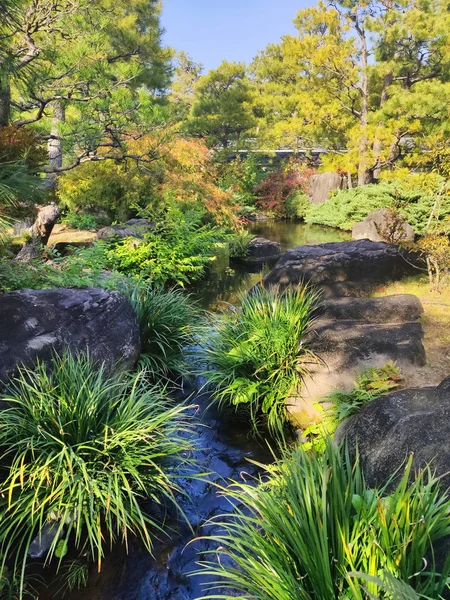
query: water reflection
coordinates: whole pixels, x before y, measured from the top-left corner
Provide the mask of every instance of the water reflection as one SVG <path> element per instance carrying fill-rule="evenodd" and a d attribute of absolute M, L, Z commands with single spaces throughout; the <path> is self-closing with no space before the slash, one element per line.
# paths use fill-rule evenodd
<path fill-rule="evenodd" d="M 257 284 L 275 265 L 276 260 L 265 263 L 246 263 L 242 261 L 230 261 L 226 248 L 219 248 L 216 258 L 209 267 L 208 276 L 196 285 L 191 291 L 192 295 L 198 300 L 200 306 L 206 309 L 214 311 L 220 310 L 224 303 L 236 304 L 240 296 Z M 248 230 L 256 236 L 260 236 L 280 243 L 284 251 L 300 245 L 310 245 L 349 240 L 349 234 L 335 229 L 289 221 L 276 221 L 255 222 L 248 226 Z"/>

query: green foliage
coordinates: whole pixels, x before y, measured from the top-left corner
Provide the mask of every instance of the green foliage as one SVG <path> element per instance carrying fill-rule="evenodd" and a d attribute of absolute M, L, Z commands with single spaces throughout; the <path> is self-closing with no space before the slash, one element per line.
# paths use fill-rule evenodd
<path fill-rule="evenodd" d="M 151 374 L 152 379 L 156 380 L 172 375 L 187 374 L 186 359 L 187 346 L 193 346 L 195 339 L 196 328 L 199 318 L 199 314 L 190 297 L 180 290 L 172 289 L 165 291 L 154 287 L 150 284 L 141 281 L 134 287 L 129 295 L 133 307 L 136 314 L 141 334 L 141 353 L 140 366 Z"/>
<path fill-rule="evenodd" d="M 424 232 L 435 201 L 434 196 L 428 196 L 420 191 L 404 191 L 400 186 L 384 183 L 374 185 L 367 185 L 338 192 L 323 204 L 311 206 L 306 213 L 306 222 L 311 223 L 321 224 L 347 230 L 351 230 L 354 224 L 363 220 L 369 213 L 382 208 L 388 208 L 394 205 L 400 206 L 399 212 L 410 224 L 418 235 Z M 442 212 L 442 218 L 450 213 L 450 205 Z"/>
<path fill-rule="evenodd" d="M 203 357 L 208 368 L 205 375 L 208 384 L 212 386 L 212 399 L 222 408 L 231 407 L 247 409 L 253 426 L 256 430 L 263 416 L 272 432 L 281 433 L 287 421 L 287 399 L 298 392 L 304 378 L 308 372 L 308 364 L 318 359 L 305 345 L 304 338 L 313 320 L 313 314 L 318 298 L 316 291 L 300 285 L 296 291 L 289 289 L 281 291 L 259 287 L 241 299 L 241 306 L 228 310 L 215 325 L 215 332 L 207 328 L 202 343 Z"/>
<path fill-rule="evenodd" d="M 162 390 L 150 386 L 142 373 L 108 378 L 102 367 L 97 369 L 88 357 L 67 355 L 53 359 L 51 371 L 41 362 L 34 371 L 22 368 L 0 399 L 9 405 L 0 413 L 0 435 L 2 474 L 0 512 L 0 548 L 3 556 L 17 565 L 26 563 L 30 543 L 46 525 L 55 535 L 44 558 L 47 563 L 55 557 L 61 541 L 81 554 L 88 553 L 100 565 L 106 549 L 119 539 L 126 543 L 129 536 L 138 536 L 148 549 L 152 548 L 154 530 L 161 530 L 161 523 L 141 507 L 142 502 L 150 498 L 155 504 L 167 501 L 175 504 L 176 479 L 183 471 L 184 457 L 190 446 L 185 433 L 189 428 L 184 407 L 171 408 Z"/>
<path fill-rule="evenodd" d="M 64 561 L 60 570 L 60 578 L 62 582 L 61 588 L 57 592 L 62 593 L 63 597 L 67 594 L 77 589 L 79 590 L 87 586 L 89 575 L 89 565 L 85 560 L 79 559 L 72 560 Z"/>
<path fill-rule="evenodd" d="M 307 194 L 302 191 L 296 191 L 291 194 L 286 198 L 285 203 L 285 214 L 288 219 L 304 219 L 306 214 L 308 210 L 311 206 L 311 202 Z"/>
<path fill-rule="evenodd" d="M 250 85 L 246 73 L 246 67 L 244 63 L 230 63 L 224 60 L 217 69 L 211 71 L 197 81 L 194 87 L 195 97 L 190 116 L 186 124 L 187 131 L 193 136 L 207 139 L 209 147 L 220 147 L 225 149 L 232 143 L 236 144 L 255 125 L 250 106 Z"/>
<path fill-rule="evenodd" d="M 255 237 L 251 233 L 243 229 L 235 233 L 231 238 L 229 244 L 229 256 L 232 258 L 245 258 L 248 254 L 248 247 L 251 241 Z"/>
<path fill-rule="evenodd" d="M 95 230 L 99 228 L 99 222 L 98 218 L 93 215 L 86 213 L 78 213 L 70 212 L 64 217 L 63 222 L 73 228 L 83 230 Z"/>
<path fill-rule="evenodd" d="M 226 161 L 217 165 L 219 186 L 223 189 L 232 192 L 238 204 L 245 206 L 254 205 L 256 198 L 255 189 L 261 182 L 265 175 L 264 166 L 258 159 L 256 155 L 250 154 L 245 158 L 237 158 L 231 161 Z"/>
<path fill-rule="evenodd" d="M 6 230 L 14 220 L 14 216 L 19 210 L 20 203 L 30 204 L 33 200 L 36 201 L 43 198 L 44 194 L 41 182 L 30 170 L 29 166 L 24 162 L 0 162 L 0 241 L 5 238 Z"/>
<path fill-rule="evenodd" d="M 155 203 L 154 196 L 154 186 L 146 173 L 128 165 L 111 161 L 104 161 L 99 163 L 86 163 L 77 168 L 62 175 L 59 179 L 57 194 L 61 205 L 69 209 L 71 213 L 87 211 L 103 211 L 111 221 L 125 222 L 130 216 L 131 206 L 144 206 Z"/>
<path fill-rule="evenodd" d="M 411 484 L 412 463 L 410 459 L 399 482 L 394 487 L 391 481 L 379 489 L 370 489 L 365 482 L 358 459 L 354 465 L 346 452 L 335 447 L 330 440 L 322 457 L 299 448 L 269 469 L 269 479 L 263 477 L 258 485 L 237 483 L 226 491 L 236 509 L 234 513 L 215 520 L 215 524 L 222 531 L 215 538 L 219 547 L 206 554 L 201 573 L 212 578 L 211 591 L 205 598 L 234 598 L 236 590 L 241 597 L 256 600 L 328 600 L 332 598 L 365 600 L 369 597 L 386 597 L 380 590 L 386 586 L 379 581 L 357 576 L 359 572 L 374 578 L 384 573 L 410 585 L 416 592 L 437 600 L 447 587 L 450 559 L 437 574 L 434 551 L 439 541 L 450 533 L 450 500 L 440 491 L 439 482 L 427 469 L 418 473 Z M 226 591 L 220 595 L 214 593 L 214 585 Z M 389 576 L 382 576 L 385 583 Z"/>
<path fill-rule="evenodd" d="M 172 209 L 163 223 L 151 233 L 144 237 L 144 241 L 128 238 L 110 246 L 106 251 L 106 265 L 110 268 L 126 275 L 134 275 L 148 279 L 156 286 L 172 283 L 183 286 L 200 278 L 204 273 L 205 267 L 214 257 L 214 250 L 215 244 L 223 239 L 224 235 L 220 230 L 209 225 L 201 226 L 202 213 L 194 210 L 183 213 L 179 210 Z"/>

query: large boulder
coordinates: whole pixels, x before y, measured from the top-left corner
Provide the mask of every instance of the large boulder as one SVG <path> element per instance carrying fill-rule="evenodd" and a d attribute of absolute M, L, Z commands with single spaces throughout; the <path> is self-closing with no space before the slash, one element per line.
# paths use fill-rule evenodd
<path fill-rule="evenodd" d="M 401 467 L 408 455 L 413 455 L 413 471 L 431 463 L 437 475 L 441 476 L 444 488 L 450 487 L 450 376 L 436 387 L 410 389 L 402 390 L 377 398 L 364 407 L 355 415 L 344 422 L 338 429 L 335 436 L 337 443 L 346 440 L 352 455 L 358 450 L 363 470 L 369 485 L 381 485 Z"/>
<path fill-rule="evenodd" d="M 371 213 L 361 222 L 355 224 L 352 231 L 352 238 L 355 240 L 367 239 L 374 242 L 391 241 L 396 243 L 403 242 L 413 242 L 415 238 L 414 230 L 404 218 L 400 216 L 394 216 L 391 210 L 384 208 Z"/>
<path fill-rule="evenodd" d="M 143 239 L 144 235 L 150 233 L 155 227 L 155 223 L 151 222 L 146 219 L 130 219 L 123 224 L 104 227 L 97 232 L 97 239 L 101 240 L 105 240 L 113 238 L 122 238 L 133 237 L 139 239 Z"/>
<path fill-rule="evenodd" d="M 347 186 L 345 178 L 340 174 L 333 172 L 327 172 L 314 175 L 310 178 L 309 187 L 309 194 L 312 204 L 322 204 L 328 199 L 331 192 L 340 189 L 345 189 Z"/>
<path fill-rule="evenodd" d="M 414 295 L 397 295 L 380 298 L 335 298 L 324 301 L 317 313 L 317 319 L 306 339 L 307 347 L 320 358 L 320 363 L 310 365 L 310 377 L 306 379 L 301 398 L 291 400 L 289 409 L 294 421 L 306 427 L 313 420 L 317 420 L 320 415 L 317 410 L 317 401 L 322 399 L 335 390 L 348 390 L 352 388 L 358 373 L 367 367 L 380 366 L 391 360 L 397 362 L 405 376 L 424 365 L 426 357 L 423 342 L 423 332 L 420 320 L 423 310 L 420 300 Z"/>
<path fill-rule="evenodd" d="M 247 257 L 246 255 L 246 260 L 255 261 L 264 261 L 268 259 L 275 259 L 281 256 L 282 252 L 280 243 L 261 237 L 256 237 L 249 243 Z"/>
<path fill-rule="evenodd" d="M 309 282 L 321 288 L 325 297 L 348 296 L 364 296 L 380 285 L 390 281 L 399 279 L 413 270 L 411 263 L 413 258 L 408 255 L 405 261 L 405 251 L 393 245 L 372 242 L 367 239 L 358 241 L 329 243 L 312 246 L 299 246 L 286 252 L 277 263 L 274 269 L 263 279 L 263 286 L 278 286 L 283 289 L 289 286 L 296 286 L 304 282 Z"/>
<path fill-rule="evenodd" d="M 93 360 L 104 363 L 109 372 L 117 368 L 131 368 L 139 357 L 140 349 L 140 335 L 134 312 L 129 301 L 117 292 L 94 288 L 88 289 L 25 290 L 0 295 L 0 381 L 4 381 L 16 372 L 17 366 L 21 364 L 32 365 L 37 359 L 44 360 L 50 359 L 54 351 L 60 353 L 67 349 L 75 353 L 88 351 Z"/>

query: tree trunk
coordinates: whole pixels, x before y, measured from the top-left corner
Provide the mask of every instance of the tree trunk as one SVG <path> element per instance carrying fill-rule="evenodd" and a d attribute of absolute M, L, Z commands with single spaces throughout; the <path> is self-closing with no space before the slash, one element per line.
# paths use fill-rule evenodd
<path fill-rule="evenodd" d="M 33 225 L 28 229 L 29 237 L 25 244 L 18 254 L 15 260 L 26 262 L 40 257 L 43 246 L 47 244 L 55 223 L 59 217 L 61 211 L 54 202 L 49 205 L 40 208 L 36 219 Z"/>
<path fill-rule="evenodd" d="M 380 109 L 382 109 L 384 105 L 389 98 L 389 88 L 393 82 L 393 73 L 389 72 L 384 76 L 383 81 L 383 86 L 380 101 Z M 380 159 L 380 154 L 382 149 L 380 140 L 378 135 L 374 141 L 373 150 L 375 162 L 375 167 L 373 171 L 373 176 L 375 180 L 379 179 L 381 169 L 378 166 Z M 383 127 L 382 123 L 379 124 L 380 129 Z"/>
<path fill-rule="evenodd" d="M 49 166 L 56 169 L 62 167 L 63 161 L 63 155 L 62 140 L 60 136 L 60 125 L 65 122 L 65 108 L 62 103 L 63 102 L 58 101 L 53 104 L 53 113 L 52 120 L 51 135 L 56 137 L 49 140 L 48 144 Z M 47 187 L 54 192 L 56 188 L 58 173 L 56 172 L 47 174 L 45 182 Z"/>
<path fill-rule="evenodd" d="M 11 100 L 11 96 L 10 83 L 8 74 L 4 73 L 0 76 L 0 126 L 5 127 L 10 124 Z"/>
<path fill-rule="evenodd" d="M 361 87 L 361 96 L 362 102 L 360 119 L 361 135 L 359 147 L 358 186 L 364 185 L 371 182 L 372 176 L 369 168 L 367 152 L 368 148 L 367 130 L 369 110 L 369 90 L 368 67 L 368 54 L 367 41 L 365 31 L 361 25 L 356 19 L 355 27 L 361 42 L 361 68 L 362 72 Z"/>

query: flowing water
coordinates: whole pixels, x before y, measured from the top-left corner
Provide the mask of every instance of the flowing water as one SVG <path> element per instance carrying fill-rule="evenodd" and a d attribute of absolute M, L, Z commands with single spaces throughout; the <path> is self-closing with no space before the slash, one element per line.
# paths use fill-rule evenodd
<path fill-rule="evenodd" d="M 170 539 L 162 536 L 155 548 L 153 557 L 137 542 L 132 543 L 127 554 L 123 545 L 118 545 L 105 559 L 101 573 L 92 572 L 87 589 L 70 595 L 70 600 L 193 600 L 204 595 L 208 579 L 204 576 L 190 576 L 198 567 L 197 563 L 202 552 L 215 550 L 216 544 L 202 536 L 220 532 L 213 518 L 231 509 L 229 501 L 218 492 L 218 485 L 226 485 L 231 480 L 252 482 L 257 477 L 259 469 L 252 461 L 268 464 L 273 456 L 267 446 L 256 443 L 238 423 L 223 420 L 211 409 L 206 410 L 210 401 L 207 395 L 194 396 L 194 401 L 198 406 L 197 414 L 198 424 L 195 434 L 196 449 L 193 454 L 197 470 L 207 474 L 201 480 L 185 479 L 184 486 L 188 496 L 179 498 L 179 502 L 190 523 L 190 528 L 184 520 L 171 516 L 168 520 L 172 529 Z M 230 263 L 226 253 L 219 255 L 212 265 L 208 278 L 202 281 L 193 293 L 204 308 L 215 310 L 225 303 L 236 303 L 240 294 L 244 293 L 259 281 L 272 265 L 264 264 L 250 267 L 243 262 Z M 284 250 L 303 244 L 310 245 L 348 239 L 347 235 L 335 230 L 289 222 L 268 222 L 253 223 L 248 229 L 254 234 L 279 242 Z"/>

